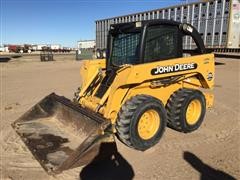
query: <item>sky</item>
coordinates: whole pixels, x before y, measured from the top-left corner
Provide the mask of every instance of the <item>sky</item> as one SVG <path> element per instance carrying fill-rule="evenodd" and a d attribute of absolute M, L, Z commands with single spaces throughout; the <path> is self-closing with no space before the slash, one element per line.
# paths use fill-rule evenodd
<path fill-rule="evenodd" d="M 0 0 L 0 44 L 23 44 L 27 43 L 32 44 L 60 44 L 66 47 L 76 47 L 78 40 L 82 40 L 95 39 L 95 21 L 101 19 L 133 13 L 165 7 L 186 2 L 183 0 Z"/>

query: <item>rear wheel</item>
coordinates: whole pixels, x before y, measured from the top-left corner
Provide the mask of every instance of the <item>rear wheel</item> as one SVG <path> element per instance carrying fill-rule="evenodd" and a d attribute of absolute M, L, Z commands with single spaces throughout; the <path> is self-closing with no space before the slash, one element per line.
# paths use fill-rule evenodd
<path fill-rule="evenodd" d="M 198 90 L 190 89 L 183 88 L 173 93 L 171 97 L 170 97 L 166 106 L 167 112 L 167 116 L 168 126 L 178 131 L 185 132 L 185 133 L 194 131 L 194 130 L 198 129 L 203 121 L 205 115 L 206 109 L 206 103 L 205 98 L 202 92 Z"/>
<path fill-rule="evenodd" d="M 151 96 L 145 95 L 137 95 L 127 101 L 122 107 L 118 115 L 118 118 L 116 124 L 117 135 L 122 142 L 128 146 L 143 151 L 155 145 L 160 139 L 165 129 L 166 123 L 166 112 L 162 103 L 157 99 Z"/>

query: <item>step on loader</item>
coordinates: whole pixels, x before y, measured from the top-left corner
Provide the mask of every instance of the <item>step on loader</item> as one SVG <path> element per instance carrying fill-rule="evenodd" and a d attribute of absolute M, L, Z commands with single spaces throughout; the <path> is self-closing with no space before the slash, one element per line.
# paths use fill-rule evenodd
<path fill-rule="evenodd" d="M 77 90 L 73 101 L 52 93 L 43 99 L 13 123 L 13 127 L 31 152 L 49 174 L 56 174 L 68 169 L 88 164 L 97 156 L 103 143 L 114 142 L 115 135 L 125 145 L 136 150 L 145 151 L 158 143 L 164 132 L 166 126 L 180 132 L 189 133 L 199 128 L 203 121 L 206 109 L 213 106 L 213 96 L 212 91 L 214 83 L 214 55 L 206 52 L 201 36 L 192 25 L 168 20 L 153 20 L 151 21 L 133 22 L 111 25 L 109 30 L 106 54 L 106 59 L 84 60 L 80 70 L 82 81 L 81 87 Z M 190 41 L 196 49 L 189 49 L 185 45 L 185 41 Z"/>

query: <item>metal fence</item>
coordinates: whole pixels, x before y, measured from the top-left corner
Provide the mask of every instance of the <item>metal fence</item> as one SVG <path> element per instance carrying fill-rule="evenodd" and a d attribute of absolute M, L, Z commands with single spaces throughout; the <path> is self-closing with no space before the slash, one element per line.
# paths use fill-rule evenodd
<path fill-rule="evenodd" d="M 106 48 L 107 42 L 107 34 L 111 24 L 116 24 L 120 23 L 141 21 L 145 20 L 162 19 L 166 19 L 178 21 L 192 24 L 198 30 L 201 35 L 206 47 L 211 48 L 240 48 L 240 0 L 211 0 L 207 2 L 201 2 L 186 4 L 164 8 L 143 12 L 110 18 L 96 21 L 96 47 L 100 49 Z M 195 46 L 191 39 L 185 38 L 184 41 L 184 46 L 187 47 L 192 48 Z"/>

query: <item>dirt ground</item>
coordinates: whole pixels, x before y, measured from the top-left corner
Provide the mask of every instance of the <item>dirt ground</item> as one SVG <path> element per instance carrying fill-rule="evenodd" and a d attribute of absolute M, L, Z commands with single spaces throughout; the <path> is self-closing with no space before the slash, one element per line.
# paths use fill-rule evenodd
<path fill-rule="evenodd" d="M 213 109 L 207 111 L 206 117 L 200 129 L 190 134 L 183 134 L 167 128 L 163 137 L 157 145 L 145 152 L 138 152 L 127 147 L 117 141 L 118 153 L 114 154 L 115 160 L 110 157 L 103 161 L 83 167 L 72 169 L 54 177 L 46 174 L 39 164 L 25 147 L 21 140 L 9 125 L 14 121 L 22 114 L 41 99 L 52 92 L 55 92 L 68 98 L 72 98 L 73 93 L 80 83 L 79 68 L 82 62 L 74 60 L 74 55 L 70 56 L 59 56 L 57 60 L 53 62 L 39 62 L 38 57 L 23 57 L 12 60 L 7 63 L 0 63 L 1 70 L 0 74 L 1 86 L 1 131 L 0 138 L 1 148 L 0 153 L 1 167 L 0 171 L 1 175 L 1 179 L 12 179 L 16 180 L 25 179 L 52 179 L 118 179 L 177 179 L 205 179 L 240 179 L 240 148 L 239 139 L 240 135 L 239 112 L 240 106 L 239 102 L 240 82 L 240 60 L 232 59 L 217 59 L 215 89 L 215 104 Z"/>

